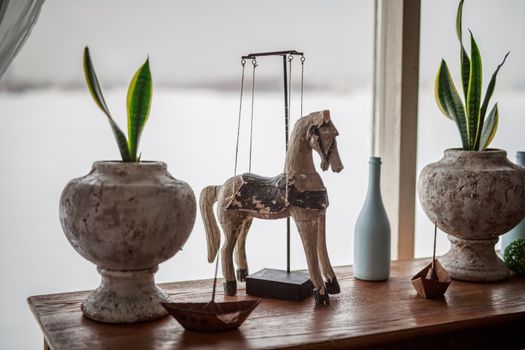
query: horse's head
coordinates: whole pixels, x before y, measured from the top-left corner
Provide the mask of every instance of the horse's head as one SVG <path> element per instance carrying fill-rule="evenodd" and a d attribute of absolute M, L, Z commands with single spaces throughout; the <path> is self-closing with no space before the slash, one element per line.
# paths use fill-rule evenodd
<path fill-rule="evenodd" d="M 311 124 L 307 132 L 307 137 L 310 147 L 316 151 L 320 156 L 322 160 L 320 165 L 322 170 L 325 171 L 331 166 L 333 172 L 340 172 L 344 167 L 340 158 L 337 147 L 336 138 L 339 134 L 333 123 L 330 119 L 330 114 L 328 110 L 323 111 L 314 113 Z"/>

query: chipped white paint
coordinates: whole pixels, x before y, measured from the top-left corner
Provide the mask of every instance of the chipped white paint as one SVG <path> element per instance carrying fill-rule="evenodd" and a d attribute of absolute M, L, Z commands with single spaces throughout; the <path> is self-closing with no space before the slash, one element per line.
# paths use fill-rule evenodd
<path fill-rule="evenodd" d="M 233 200 L 237 204 L 242 204 L 231 197 L 233 192 L 234 198 L 243 181 L 241 176 L 234 176 L 226 181 L 222 186 L 208 186 L 201 192 L 200 201 L 201 212 L 207 234 L 208 250 L 208 260 L 212 263 L 217 253 L 220 242 L 220 232 L 213 211 L 214 202 L 218 202 L 218 218 L 226 237 L 221 253 L 223 275 L 226 281 L 226 293 L 232 295 L 236 294 L 236 282 L 233 261 L 234 250 L 238 268 L 246 272 L 248 268 L 246 259 L 245 246 L 246 237 L 253 218 L 268 219 L 279 219 L 292 216 L 296 224 L 302 240 L 311 279 L 315 287 L 316 303 L 329 304 L 327 290 L 338 294 L 339 288 L 336 277 L 330 263 L 326 246 L 325 233 L 325 224 L 326 204 L 322 210 L 301 208 L 291 204 L 281 211 L 274 213 L 258 199 L 256 194 L 250 199 L 261 211 L 248 212 L 241 209 L 227 209 Z M 291 134 L 289 148 L 286 156 L 285 169 L 287 183 L 285 203 L 288 204 L 288 187 L 293 185 L 298 190 L 302 192 L 327 191 L 314 165 L 312 157 L 312 150 L 318 152 L 322 157 L 321 168 L 326 171 L 330 165 L 333 171 L 338 172 L 343 169 L 335 141 L 338 132 L 332 122 L 328 111 L 314 112 L 298 120 Z M 263 203 L 270 203 L 267 198 Z M 323 275 L 327 282 L 323 282 Z M 275 199 L 272 203 L 277 203 Z"/>

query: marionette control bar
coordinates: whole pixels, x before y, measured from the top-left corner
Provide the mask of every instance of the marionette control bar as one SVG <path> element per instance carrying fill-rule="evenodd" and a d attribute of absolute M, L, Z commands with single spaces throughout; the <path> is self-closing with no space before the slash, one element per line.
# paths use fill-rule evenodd
<path fill-rule="evenodd" d="M 304 56 L 304 52 L 299 52 L 295 50 L 288 50 L 284 51 L 279 51 L 267 52 L 255 53 L 251 53 L 245 56 L 242 56 L 242 59 L 253 59 L 257 57 L 270 56 L 280 56 L 293 55 L 297 55 Z"/>

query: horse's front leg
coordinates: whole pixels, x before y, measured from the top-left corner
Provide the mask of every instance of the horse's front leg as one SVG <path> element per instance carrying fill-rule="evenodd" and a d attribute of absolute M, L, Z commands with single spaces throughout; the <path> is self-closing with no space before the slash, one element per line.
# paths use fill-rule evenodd
<path fill-rule="evenodd" d="M 234 253 L 235 257 L 235 261 L 237 266 L 237 280 L 241 282 L 245 281 L 248 274 L 248 266 L 246 254 L 246 247 L 245 245 L 248 232 L 252 222 L 253 218 L 250 217 L 243 221 L 240 233 L 236 244 Z"/>
<path fill-rule="evenodd" d="M 237 287 L 233 262 L 233 254 L 234 248 L 242 227 L 242 220 L 234 220 L 230 221 L 220 222 L 224 233 L 225 241 L 221 249 L 221 262 L 223 275 L 225 279 L 223 286 L 225 295 L 232 296 L 236 295 Z"/>
<path fill-rule="evenodd" d="M 302 240 L 303 245 L 305 252 L 310 278 L 314 286 L 314 294 L 316 305 L 329 305 L 329 297 L 321 273 L 319 265 L 317 246 L 318 237 L 317 233 L 318 219 L 319 211 L 292 207 L 291 210 L 291 214 L 295 222 Z"/>
<path fill-rule="evenodd" d="M 318 218 L 317 237 L 318 237 L 317 244 L 317 249 L 322 273 L 326 281 L 325 283 L 327 290 L 329 294 L 340 294 L 340 287 L 338 282 L 336 276 L 329 259 L 326 242 L 326 214 L 322 213 Z"/>

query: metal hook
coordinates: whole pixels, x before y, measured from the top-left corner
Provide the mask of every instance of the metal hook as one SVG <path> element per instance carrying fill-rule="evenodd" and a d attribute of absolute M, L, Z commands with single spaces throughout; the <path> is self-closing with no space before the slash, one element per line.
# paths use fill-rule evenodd
<path fill-rule="evenodd" d="M 256 59 L 252 59 L 252 63 L 254 68 L 258 66 L 257 60 Z"/>
<path fill-rule="evenodd" d="M 303 65 L 305 61 L 306 60 L 304 56 L 303 57 L 302 55 L 300 60 Z"/>
<path fill-rule="evenodd" d="M 246 60 L 245 59 L 241 59 L 241 65 L 244 66 L 246 62 Z"/>
<path fill-rule="evenodd" d="M 291 62 L 294 58 L 294 56 L 290 54 L 289 56 L 288 54 L 288 61 Z"/>

